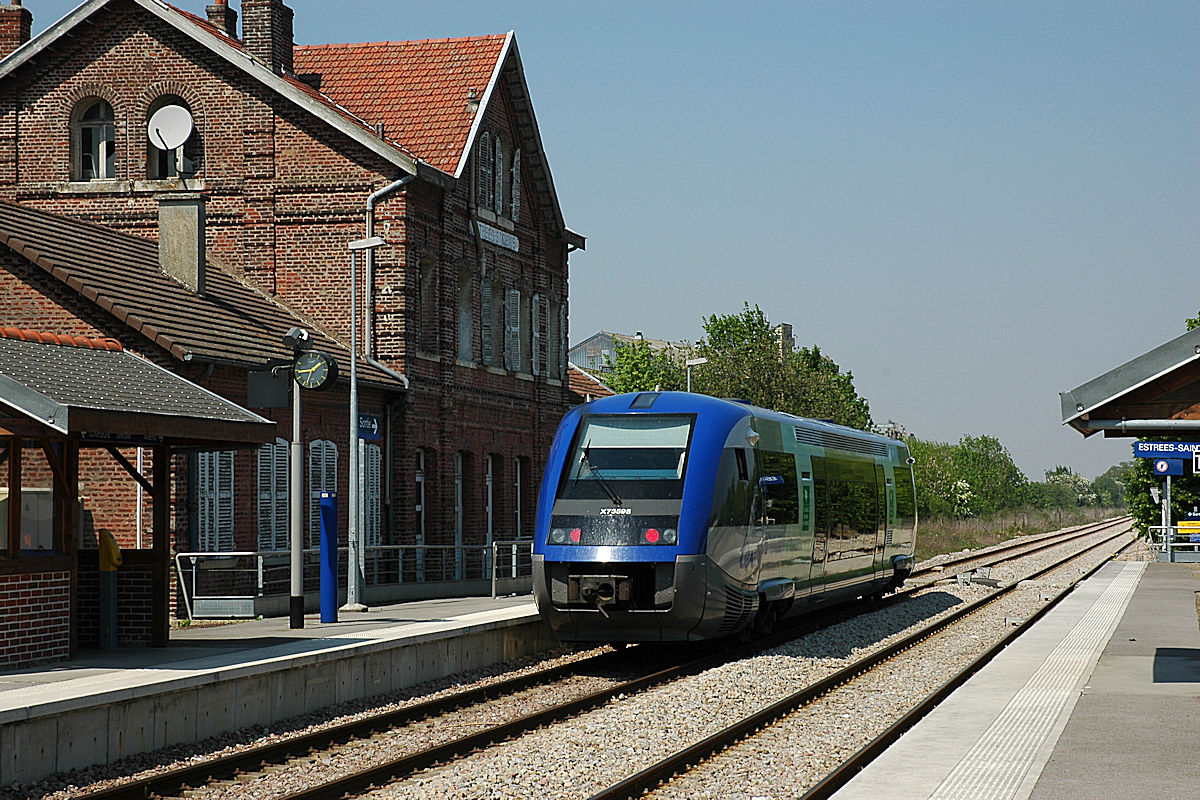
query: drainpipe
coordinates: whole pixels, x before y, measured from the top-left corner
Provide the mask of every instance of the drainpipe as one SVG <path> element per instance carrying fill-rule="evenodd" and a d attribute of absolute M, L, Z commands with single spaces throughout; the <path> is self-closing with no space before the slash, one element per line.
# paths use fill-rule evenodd
<path fill-rule="evenodd" d="M 1174 430 L 1186 432 L 1193 432 L 1200 431 L 1200 420 L 1162 419 L 1146 419 L 1144 420 L 1084 420 L 1083 424 L 1094 430 L 1116 430 L 1122 433 L 1128 433 L 1140 431 L 1149 431 Z"/>
<path fill-rule="evenodd" d="M 373 365 L 397 377 L 408 387 L 408 381 L 404 376 L 381 365 L 373 359 L 373 322 L 374 274 L 375 258 L 374 249 L 369 249 L 367 253 L 365 275 L 366 289 L 364 293 L 367 307 L 364 314 L 365 329 L 363 343 L 366 360 Z M 374 209 L 378 202 L 394 193 L 415 179 L 416 175 L 408 175 L 372 193 L 368 198 L 366 204 L 366 228 L 365 239 L 374 236 Z"/>

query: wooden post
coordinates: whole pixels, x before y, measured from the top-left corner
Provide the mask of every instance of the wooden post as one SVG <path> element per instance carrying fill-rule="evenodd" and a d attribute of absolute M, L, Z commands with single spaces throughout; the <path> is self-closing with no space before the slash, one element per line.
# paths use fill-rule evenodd
<path fill-rule="evenodd" d="M 169 585 L 171 538 L 169 506 L 170 496 L 170 448 L 165 445 L 155 445 L 152 450 L 153 468 L 153 481 L 152 504 L 153 509 L 152 552 L 152 630 L 151 645 L 157 647 L 166 647 L 169 642 Z"/>

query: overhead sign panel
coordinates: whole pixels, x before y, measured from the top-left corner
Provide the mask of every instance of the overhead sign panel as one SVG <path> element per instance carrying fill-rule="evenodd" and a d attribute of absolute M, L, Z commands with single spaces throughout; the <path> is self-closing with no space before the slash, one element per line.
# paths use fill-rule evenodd
<path fill-rule="evenodd" d="M 1192 458 L 1195 453 L 1200 452 L 1200 443 L 1170 442 L 1140 441 L 1134 443 L 1134 456 L 1141 458 Z"/>

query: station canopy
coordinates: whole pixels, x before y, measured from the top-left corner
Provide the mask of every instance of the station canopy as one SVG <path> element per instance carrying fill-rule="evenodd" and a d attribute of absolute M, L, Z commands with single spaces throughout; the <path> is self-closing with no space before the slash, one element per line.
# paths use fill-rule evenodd
<path fill-rule="evenodd" d="M 1102 433 L 1107 437 L 1137 437 L 1182 436 L 1200 434 L 1200 327 L 1149 351 L 1072 390 L 1060 393 L 1062 420 L 1085 436 Z"/>
<path fill-rule="evenodd" d="M 11 436 L 76 438 L 83 446 L 108 446 L 120 444 L 166 445 L 173 448 L 220 449 L 258 446 L 274 439 L 275 424 L 145 359 L 122 349 L 115 341 L 58 336 L 8 328 L 0 331 L 0 426 Z"/>

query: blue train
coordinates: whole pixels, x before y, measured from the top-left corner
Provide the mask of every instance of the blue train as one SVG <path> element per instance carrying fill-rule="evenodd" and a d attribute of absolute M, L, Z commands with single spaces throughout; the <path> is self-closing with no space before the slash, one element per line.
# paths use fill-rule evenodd
<path fill-rule="evenodd" d="M 534 594 L 539 611 L 562 640 L 596 642 L 695 641 L 772 628 L 781 619 L 817 604 L 883 593 L 902 584 L 912 569 L 916 518 L 912 460 L 903 442 L 870 433 L 702 395 L 677 392 L 640 392 L 599 399 L 572 410 L 563 418 L 552 446 L 539 495 L 534 546 Z"/>

